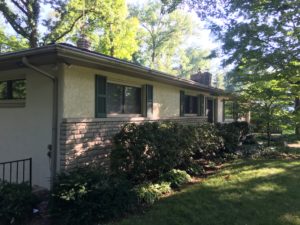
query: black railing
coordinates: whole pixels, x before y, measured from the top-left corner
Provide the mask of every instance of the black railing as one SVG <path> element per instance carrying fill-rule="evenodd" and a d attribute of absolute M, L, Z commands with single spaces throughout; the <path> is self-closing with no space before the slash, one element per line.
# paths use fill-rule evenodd
<path fill-rule="evenodd" d="M 32 158 L 28 158 L 26 159 L 18 160 L 6 162 L 1 162 L 0 165 L 0 182 L 2 182 L 6 181 L 10 183 L 20 183 L 29 182 L 30 186 L 32 186 Z"/>

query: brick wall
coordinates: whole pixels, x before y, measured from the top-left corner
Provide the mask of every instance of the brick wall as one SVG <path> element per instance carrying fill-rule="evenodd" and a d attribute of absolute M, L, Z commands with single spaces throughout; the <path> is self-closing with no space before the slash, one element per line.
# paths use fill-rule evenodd
<path fill-rule="evenodd" d="M 177 117 L 175 118 L 165 118 L 157 120 L 151 120 L 144 118 L 116 118 L 94 119 L 64 119 L 61 124 L 60 141 L 60 166 L 61 170 L 73 168 L 77 166 L 97 163 L 107 168 L 109 161 L 109 154 L 112 148 L 112 138 L 120 129 L 124 124 L 129 122 L 140 123 L 147 121 L 171 121 L 188 125 L 194 125 L 204 123 L 207 121 L 207 117 Z"/>

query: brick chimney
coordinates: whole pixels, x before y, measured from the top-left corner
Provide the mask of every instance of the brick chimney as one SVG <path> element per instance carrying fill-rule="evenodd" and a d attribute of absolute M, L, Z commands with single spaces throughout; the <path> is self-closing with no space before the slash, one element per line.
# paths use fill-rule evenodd
<path fill-rule="evenodd" d="M 77 43 L 76 43 L 78 48 L 86 49 L 89 50 L 90 48 L 91 43 L 89 41 L 86 36 L 87 35 L 81 35 L 77 41 Z"/>
<path fill-rule="evenodd" d="M 190 79 L 196 82 L 209 86 L 211 86 L 212 74 L 208 72 L 203 72 L 203 74 L 200 70 L 198 73 L 191 75 Z"/>

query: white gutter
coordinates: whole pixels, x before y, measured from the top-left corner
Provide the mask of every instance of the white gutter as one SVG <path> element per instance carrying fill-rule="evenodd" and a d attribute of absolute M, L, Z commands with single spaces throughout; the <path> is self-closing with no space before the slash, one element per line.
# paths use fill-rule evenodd
<path fill-rule="evenodd" d="M 24 56 L 23 58 L 22 56 L 22 63 L 29 68 L 37 72 L 51 80 L 53 83 L 53 97 L 52 118 L 52 133 L 51 154 L 51 166 L 50 173 L 50 186 L 52 190 L 52 188 L 54 183 L 54 179 L 56 174 L 57 166 L 57 148 L 58 128 L 58 78 L 40 69 L 29 63 L 28 59 Z"/>

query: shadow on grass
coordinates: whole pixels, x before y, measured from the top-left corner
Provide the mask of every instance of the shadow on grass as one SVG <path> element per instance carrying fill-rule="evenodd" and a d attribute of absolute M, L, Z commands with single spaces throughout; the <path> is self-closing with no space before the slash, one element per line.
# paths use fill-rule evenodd
<path fill-rule="evenodd" d="M 221 172 L 211 177 L 202 183 L 194 185 L 174 195 L 164 199 L 152 207 L 146 214 L 137 216 L 132 216 L 116 224 L 161 225 L 197 225 L 201 224 L 208 225 L 260 225 L 275 225 L 279 224 L 294 225 L 300 224 L 300 161 L 294 160 L 263 160 L 247 161 L 240 161 L 228 166 Z"/>

